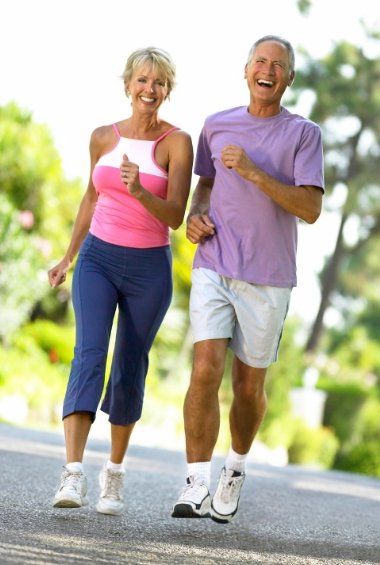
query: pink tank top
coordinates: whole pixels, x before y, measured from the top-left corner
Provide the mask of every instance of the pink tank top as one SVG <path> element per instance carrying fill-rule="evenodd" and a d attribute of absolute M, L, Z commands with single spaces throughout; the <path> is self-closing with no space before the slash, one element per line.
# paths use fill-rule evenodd
<path fill-rule="evenodd" d="M 113 244 L 129 247 L 145 248 L 165 246 L 170 243 L 168 226 L 153 217 L 137 199 L 130 195 L 126 186 L 122 181 L 120 175 L 120 166 L 125 153 L 130 161 L 139 165 L 140 181 L 143 187 L 158 197 L 166 200 L 168 173 L 156 163 L 154 156 L 156 145 L 176 127 L 171 128 L 155 141 L 138 140 L 121 137 L 115 123 L 113 125 L 118 137 L 116 145 L 107 153 L 101 156 L 93 171 L 92 179 L 97 193 L 98 199 L 89 232 L 100 239 Z"/>

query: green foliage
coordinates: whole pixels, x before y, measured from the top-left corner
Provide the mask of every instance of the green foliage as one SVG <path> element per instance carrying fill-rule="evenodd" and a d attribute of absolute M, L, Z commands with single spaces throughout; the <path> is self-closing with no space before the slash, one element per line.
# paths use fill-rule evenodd
<path fill-rule="evenodd" d="M 297 6 L 299 10 L 302 15 L 308 15 L 312 6 L 313 2 L 312 4 L 311 0 L 297 0 Z"/>
<path fill-rule="evenodd" d="M 27 227 L 23 227 L 19 212 L 14 207 L 5 194 L 0 194 L 0 229 L 1 233 L 0 250 L 0 339 L 8 342 L 12 333 L 28 319 L 36 301 L 42 297 L 47 290 L 46 275 L 44 269 L 44 258 L 41 251 L 41 241 L 37 236 L 30 233 Z"/>
<path fill-rule="evenodd" d="M 21 109 L 15 103 L 0 108 L 0 231 L 1 235 L 0 252 L 0 340 L 9 343 L 13 332 L 29 319 L 37 305 L 42 303 L 46 295 L 51 293 L 48 286 L 46 273 L 49 258 L 54 254 L 61 255 L 67 247 L 79 202 L 81 189 L 79 181 L 68 182 L 64 176 L 59 155 L 54 147 L 49 129 L 44 125 L 33 122 L 31 113 Z M 52 294 L 59 295 L 59 290 Z"/>
<path fill-rule="evenodd" d="M 363 296 L 370 298 L 374 296 L 379 302 L 379 271 L 377 258 L 380 250 L 380 86 L 380 59 L 368 56 L 365 50 L 341 40 L 324 59 L 314 61 L 305 53 L 304 68 L 298 69 L 292 91 L 296 101 L 301 92 L 313 92 L 314 100 L 309 117 L 321 126 L 323 137 L 325 164 L 326 196 L 324 200 L 325 208 L 335 212 L 341 216 L 340 226 L 333 254 L 327 260 L 320 276 L 322 293 L 320 310 L 313 326 L 307 348 L 315 351 L 320 336 L 323 330 L 323 319 L 325 311 L 331 304 L 339 310 L 343 307 L 354 312 L 356 304 L 352 298 Z M 380 46 L 378 35 L 368 33 L 368 40 Z"/>
<path fill-rule="evenodd" d="M 197 247 L 186 238 L 186 225 L 184 222 L 179 229 L 171 232 L 171 245 L 173 256 L 173 269 L 174 291 L 174 296 L 175 304 L 184 309 L 188 309 L 189 296 L 191 285 L 191 274 L 193 259 L 196 248 Z"/>
<path fill-rule="evenodd" d="M 289 317 L 285 322 L 283 334 L 279 352 L 279 356 L 278 361 L 270 366 L 267 373 L 266 382 L 266 391 L 268 399 L 268 406 L 266 415 L 263 423 L 261 427 L 259 437 L 272 448 L 278 445 L 290 445 L 293 435 L 293 430 L 290 421 L 290 407 L 289 394 L 291 389 L 300 384 L 306 365 L 301 345 L 297 343 L 297 333 L 300 328 L 300 320 L 296 317 Z"/>
<path fill-rule="evenodd" d="M 361 408 L 365 402 L 368 394 L 360 387 L 354 384 L 338 385 L 326 382 L 321 378 L 320 387 L 327 392 L 327 397 L 325 405 L 324 424 L 334 430 L 338 437 L 341 443 L 348 441 L 352 436 L 357 428 Z"/>
<path fill-rule="evenodd" d="M 17 346 L 19 336 L 27 336 L 33 339 L 37 346 L 43 350 L 49 357 L 51 363 L 59 363 L 70 366 L 73 355 L 73 351 L 75 340 L 75 329 L 71 326 L 60 326 L 49 320 L 38 320 L 27 325 L 19 331 L 19 334 L 14 337 L 14 342 Z"/>
<path fill-rule="evenodd" d="M 353 472 L 368 474 L 376 476 L 380 476 L 380 421 L 379 417 L 380 411 L 380 402 L 379 398 L 368 398 L 361 408 L 356 418 L 356 424 L 351 435 L 342 445 L 336 459 L 334 467 L 340 469 Z"/>
<path fill-rule="evenodd" d="M 332 431 L 326 427 L 322 427 L 315 430 L 309 428 L 299 420 L 293 441 L 288 451 L 290 463 L 300 464 L 323 468 L 330 468 L 334 460 L 339 445 L 339 441 Z"/>
<path fill-rule="evenodd" d="M 14 347 L 7 349 L 0 346 L 0 376 L 1 398 L 21 396 L 26 399 L 30 410 L 41 417 L 47 415 L 50 420 L 57 420 L 55 413 L 55 407 L 61 404 L 64 395 L 67 379 L 60 367 L 52 364 L 49 360 L 49 356 L 38 347 L 32 338 L 25 336 L 17 341 Z"/>

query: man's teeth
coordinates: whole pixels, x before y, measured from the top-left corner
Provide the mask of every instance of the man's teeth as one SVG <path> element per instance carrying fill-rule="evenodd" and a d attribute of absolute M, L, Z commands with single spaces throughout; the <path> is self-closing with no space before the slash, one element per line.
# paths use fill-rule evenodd
<path fill-rule="evenodd" d="M 141 97 L 142 100 L 146 102 L 154 102 L 154 99 L 152 98 Z"/>
<path fill-rule="evenodd" d="M 274 84 L 274 82 L 265 80 L 263 79 L 259 79 L 258 82 L 258 84 L 268 86 L 273 86 Z"/>

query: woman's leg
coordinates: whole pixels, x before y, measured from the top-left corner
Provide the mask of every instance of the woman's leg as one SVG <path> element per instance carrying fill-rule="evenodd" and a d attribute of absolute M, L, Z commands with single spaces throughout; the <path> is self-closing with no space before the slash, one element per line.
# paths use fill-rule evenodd
<path fill-rule="evenodd" d="M 170 251 L 162 249 L 156 250 L 137 250 L 140 254 L 128 263 L 130 271 L 125 278 L 123 288 L 119 289 L 124 294 L 119 302 L 119 309 L 117 333 L 115 347 L 110 376 L 107 386 L 106 394 L 101 407 L 104 412 L 108 413 L 111 424 L 122 426 L 133 424 L 140 418 L 142 409 L 146 376 L 148 368 L 148 355 L 152 344 L 171 302 L 172 290 Z"/>
<path fill-rule="evenodd" d="M 66 447 L 67 463 L 82 462 L 85 447 L 87 439 L 93 420 L 93 412 L 79 411 L 67 416 L 64 420 L 64 428 Z"/>
<path fill-rule="evenodd" d="M 127 249 L 125 253 L 125 272 L 123 284 L 118 287 L 120 295 L 117 334 L 110 378 L 101 408 L 104 412 L 108 413 L 111 424 L 111 436 L 112 442 L 110 459 L 105 465 L 100 474 L 99 479 L 102 491 L 97 506 L 97 511 L 101 513 L 119 515 L 123 512 L 124 505 L 123 492 L 123 483 L 125 472 L 122 464 L 134 426 L 141 414 L 144 393 L 145 379 L 148 367 L 148 354 L 156 334 L 170 304 L 172 292 L 170 251 L 168 249 L 148 250 Z"/>
<path fill-rule="evenodd" d="M 122 464 L 128 447 L 131 434 L 136 423 L 132 423 L 125 426 L 111 424 L 111 440 L 112 444 L 111 448 L 110 461 L 116 464 Z"/>

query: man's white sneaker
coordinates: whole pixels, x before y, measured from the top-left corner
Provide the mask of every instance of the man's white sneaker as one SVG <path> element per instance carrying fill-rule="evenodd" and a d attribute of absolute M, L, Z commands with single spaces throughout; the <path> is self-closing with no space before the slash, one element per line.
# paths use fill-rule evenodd
<path fill-rule="evenodd" d="M 82 471 L 69 471 L 64 465 L 60 480 L 60 484 L 53 501 L 53 506 L 59 508 L 78 508 L 88 504 L 87 491 L 87 479 Z"/>
<path fill-rule="evenodd" d="M 105 464 L 99 475 L 99 482 L 101 489 L 101 493 L 96 508 L 99 513 L 114 515 L 122 515 L 124 508 L 123 487 L 125 471 L 120 471 L 112 469 L 107 469 Z"/>
<path fill-rule="evenodd" d="M 228 469 L 227 471 L 224 466 L 221 472 L 217 489 L 211 503 L 211 519 L 219 523 L 227 523 L 231 521 L 237 513 L 239 504 L 241 491 L 245 478 L 245 474 Z"/>
<path fill-rule="evenodd" d="M 211 500 L 209 490 L 202 478 L 197 472 L 188 476 L 186 485 L 182 490 L 179 498 L 172 511 L 172 517 L 179 518 L 204 518 L 209 517 Z"/>

